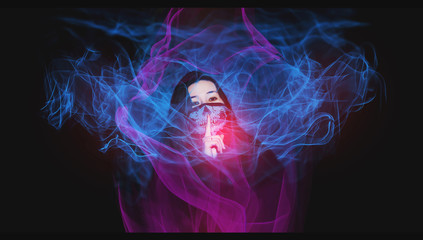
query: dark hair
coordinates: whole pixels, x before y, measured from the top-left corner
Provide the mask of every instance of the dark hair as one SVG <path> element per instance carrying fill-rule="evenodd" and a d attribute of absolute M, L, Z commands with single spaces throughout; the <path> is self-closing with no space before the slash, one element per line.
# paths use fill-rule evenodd
<path fill-rule="evenodd" d="M 189 96 L 188 87 L 194 83 L 201 80 L 206 80 L 212 82 L 216 87 L 218 93 L 224 104 L 229 110 L 227 117 L 226 131 L 236 133 L 239 138 L 243 137 L 245 142 L 245 140 L 251 142 L 251 138 L 239 125 L 236 117 L 229 102 L 227 97 L 215 79 L 199 71 L 193 71 L 189 72 L 183 76 L 176 86 L 173 92 L 171 99 L 171 108 L 169 111 L 170 116 L 172 116 L 172 121 L 181 128 L 177 129 L 166 129 L 174 135 L 184 136 L 180 130 L 189 129 L 192 124 L 189 118 L 180 118 L 183 116 L 187 116 L 190 111 L 192 111 L 192 104 L 191 100 Z M 225 134 L 225 138 L 229 147 L 231 144 L 231 134 Z M 175 114 L 175 110 L 176 112 L 183 113 L 181 114 Z M 192 136 L 196 136 L 194 133 Z"/>
<path fill-rule="evenodd" d="M 192 107 L 191 101 L 189 97 L 188 87 L 194 83 L 200 80 L 206 80 L 212 82 L 216 87 L 218 93 L 225 105 L 228 109 L 232 110 L 231 106 L 226 96 L 215 79 L 199 71 L 192 71 L 184 75 L 176 86 L 173 92 L 171 99 L 171 107 L 182 113 L 186 114 Z"/>
<path fill-rule="evenodd" d="M 175 113 L 175 110 L 185 116 L 192 110 L 192 104 L 189 96 L 188 87 L 199 80 L 206 80 L 214 83 L 219 95 L 223 101 L 225 106 L 230 110 L 228 116 L 229 121 L 226 130 L 232 134 L 225 134 L 225 146 L 236 146 L 242 148 L 240 156 L 243 159 L 249 159 L 254 158 L 261 144 L 261 142 L 250 135 L 239 126 L 237 119 L 227 98 L 227 97 L 215 79 L 199 71 L 192 71 L 183 76 L 174 89 L 171 99 L 171 112 Z M 177 126 L 185 126 L 181 128 L 170 127 L 166 129 L 167 136 L 168 138 L 164 141 L 171 147 L 177 149 L 181 148 L 184 146 L 179 143 L 175 143 L 173 138 L 169 136 L 178 136 L 175 140 L 186 140 L 184 133 L 180 131 L 189 127 L 189 118 L 182 118 L 176 117 L 173 113 L 173 120 L 178 122 Z M 273 166 L 269 161 L 273 161 L 273 164 L 277 163 L 277 159 L 273 152 L 267 149 L 260 157 L 268 163 L 258 168 Z M 256 161 L 243 161 L 243 168 L 245 169 L 247 177 L 253 174 L 257 167 Z"/>

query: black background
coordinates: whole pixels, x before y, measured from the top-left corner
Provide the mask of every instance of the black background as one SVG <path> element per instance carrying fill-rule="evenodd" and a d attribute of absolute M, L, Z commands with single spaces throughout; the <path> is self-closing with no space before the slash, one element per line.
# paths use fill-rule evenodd
<path fill-rule="evenodd" d="M 336 152 L 321 161 L 314 171 L 309 205 L 304 228 L 304 232 L 338 232 L 342 233 L 361 232 L 421 232 L 423 224 L 422 190 L 421 121 L 422 78 L 421 43 L 422 9 L 408 8 L 357 8 L 352 16 L 353 20 L 368 22 L 368 26 L 348 31 L 348 39 L 358 44 L 369 42 L 374 45 L 379 62 L 378 69 L 387 84 L 387 102 L 381 102 L 379 98 L 367 105 L 359 112 L 351 114 L 340 138 Z M 2 222 L 0 232 L 124 232 L 113 184 L 112 165 L 108 157 L 96 150 L 101 146 L 98 140 L 78 125 L 68 122 L 59 130 L 53 129 L 41 116 L 40 109 L 44 106 L 43 69 L 48 53 L 43 53 L 44 42 L 54 23 L 46 22 L 47 17 L 55 14 L 56 9 L 48 8 L 40 9 L 29 8 L 25 9 L 1 9 L 1 27 L 2 111 L 3 135 L 1 165 L 0 205 Z"/>

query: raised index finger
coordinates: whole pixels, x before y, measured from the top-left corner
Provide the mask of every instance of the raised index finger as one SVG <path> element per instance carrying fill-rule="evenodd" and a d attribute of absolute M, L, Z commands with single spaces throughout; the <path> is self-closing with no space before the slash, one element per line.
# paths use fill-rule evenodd
<path fill-rule="evenodd" d="M 211 135 L 211 126 L 210 119 L 210 115 L 207 115 L 207 122 L 205 132 L 205 137 L 210 137 Z"/>

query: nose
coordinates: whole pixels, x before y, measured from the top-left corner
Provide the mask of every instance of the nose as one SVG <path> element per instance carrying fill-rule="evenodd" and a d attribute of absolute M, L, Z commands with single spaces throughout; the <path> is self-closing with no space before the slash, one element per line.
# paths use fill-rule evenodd
<path fill-rule="evenodd" d="M 205 105 L 204 108 L 203 112 L 204 114 L 211 113 L 211 111 L 209 107 L 210 106 Z"/>

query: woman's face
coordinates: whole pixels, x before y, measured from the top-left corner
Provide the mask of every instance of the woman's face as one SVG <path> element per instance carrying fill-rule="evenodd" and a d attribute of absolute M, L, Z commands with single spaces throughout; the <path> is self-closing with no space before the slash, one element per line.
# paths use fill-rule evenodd
<path fill-rule="evenodd" d="M 207 134 L 214 136 L 222 129 L 226 122 L 227 114 L 228 109 L 225 107 L 224 102 L 217 91 L 215 84 L 213 82 L 206 80 L 201 80 L 197 82 L 192 84 L 188 88 L 189 93 L 193 106 L 193 110 L 189 113 L 189 117 L 194 121 L 195 125 L 193 126 L 194 130 L 197 134 L 205 135 L 207 129 L 211 130 Z M 208 125 L 210 128 L 207 128 Z"/>
<path fill-rule="evenodd" d="M 206 103 L 224 103 L 217 91 L 216 87 L 213 82 L 205 80 L 199 80 L 199 81 L 192 84 L 188 87 L 188 91 L 193 105 L 193 108 Z"/>

